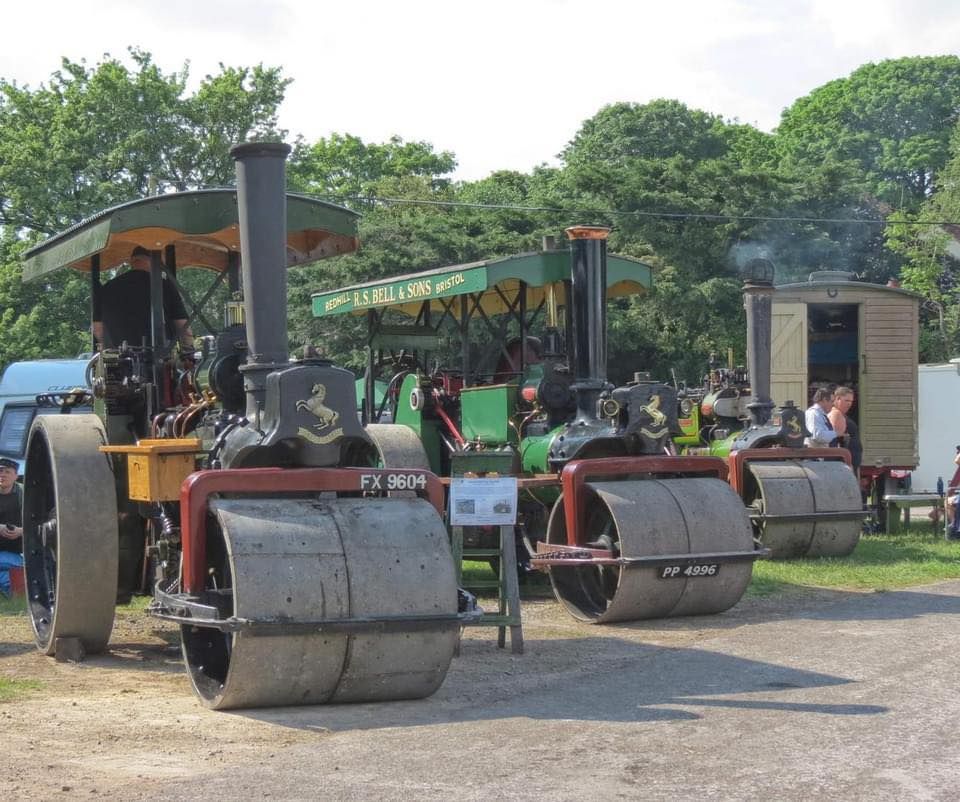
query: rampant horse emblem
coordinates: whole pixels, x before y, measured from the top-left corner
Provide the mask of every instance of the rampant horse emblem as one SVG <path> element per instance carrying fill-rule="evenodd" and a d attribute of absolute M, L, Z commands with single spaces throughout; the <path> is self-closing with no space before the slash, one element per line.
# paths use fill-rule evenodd
<path fill-rule="evenodd" d="M 640 433 L 655 441 L 659 440 L 664 437 L 667 419 L 667 415 L 660 410 L 661 398 L 659 394 L 651 394 L 649 404 L 640 407 L 640 412 L 645 413 L 650 419 L 650 423 L 649 427 L 643 425 L 640 429 Z"/>
<path fill-rule="evenodd" d="M 655 428 L 659 428 L 663 427 L 667 419 L 667 415 L 660 410 L 661 399 L 659 395 L 654 394 L 650 396 L 650 403 L 640 408 L 642 412 L 646 412 L 651 419 L 652 424 Z"/>
<path fill-rule="evenodd" d="M 316 383 L 311 390 L 312 396 L 307 400 L 299 400 L 296 405 L 298 411 L 308 411 L 318 419 L 319 423 L 314 425 L 315 428 L 320 429 L 336 424 L 339 418 L 339 413 L 323 404 L 327 393 L 324 384 Z"/>
<path fill-rule="evenodd" d="M 806 433 L 803 419 L 800 415 L 799 411 L 791 407 L 786 407 L 781 410 L 781 426 L 779 434 L 784 440 L 784 445 L 795 445 L 801 443 Z"/>
<path fill-rule="evenodd" d="M 320 383 L 312 385 L 310 398 L 298 400 L 296 404 L 297 411 L 307 411 L 317 418 L 317 422 L 310 427 L 318 432 L 336 425 L 340 417 L 340 413 L 326 406 L 324 402 L 326 397 L 326 386 Z M 304 427 L 299 427 L 298 434 L 311 442 L 322 445 L 330 442 L 343 435 L 343 428 L 338 428 L 328 434 L 321 436 L 310 431 Z"/>

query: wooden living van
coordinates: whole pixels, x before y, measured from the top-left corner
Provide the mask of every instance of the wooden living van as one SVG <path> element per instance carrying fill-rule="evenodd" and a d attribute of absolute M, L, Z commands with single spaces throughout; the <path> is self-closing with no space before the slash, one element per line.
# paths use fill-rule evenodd
<path fill-rule="evenodd" d="M 809 406 L 815 388 L 828 385 L 847 385 L 856 391 L 856 402 L 851 414 L 858 424 L 864 448 L 861 475 L 873 481 L 895 469 L 914 469 L 918 462 L 918 399 L 919 295 L 903 289 L 851 280 L 852 274 L 836 271 L 813 272 L 808 282 L 782 285 L 775 288 L 772 307 L 771 396 L 778 406 L 791 399 L 800 408 Z"/>

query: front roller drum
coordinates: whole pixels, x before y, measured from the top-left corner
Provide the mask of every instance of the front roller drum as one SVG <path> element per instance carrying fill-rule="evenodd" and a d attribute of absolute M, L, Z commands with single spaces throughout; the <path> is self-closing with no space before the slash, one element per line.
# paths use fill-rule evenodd
<path fill-rule="evenodd" d="M 778 559 L 809 557 L 842 557 L 851 554 L 859 541 L 864 516 L 859 484 L 855 475 L 843 461 L 785 460 L 747 462 L 753 485 L 747 492 L 752 498 L 745 499 L 757 512 L 757 524 L 760 540 L 771 552 L 771 558 Z"/>
<path fill-rule="evenodd" d="M 238 623 L 235 632 L 186 624 L 181 626 L 183 652 L 194 689 L 207 708 L 227 708 L 412 699 L 431 695 L 444 680 L 459 637 L 455 573 L 446 531 L 434 507 L 422 499 L 238 499 L 214 500 L 207 526 L 208 589 L 205 602 L 215 603 L 226 620 Z M 334 626 L 336 622 L 376 622 L 375 626 L 356 628 Z M 410 619 L 424 620 L 423 626 L 409 626 Z"/>
<path fill-rule="evenodd" d="M 582 545 L 596 544 L 629 559 L 661 556 L 751 552 L 754 546 L 750 521 L 742 502 L 726 483 L 714 477 L 628 481 L 590 482 L 587 487 L 593 494 L 587 506 Z M 550 575 L 555 595 L 575 617 L 595 624 L 674 616 L 720 613 L 738 603 L 752 577 L 752 559 L 720 563 L 712 575 L 680 575 L 663 579 L 663 566 L 636 564 L 551 566 Z M 547 543 L 568 544 L 562 500 L 553 507 L 548 525 Z"/>

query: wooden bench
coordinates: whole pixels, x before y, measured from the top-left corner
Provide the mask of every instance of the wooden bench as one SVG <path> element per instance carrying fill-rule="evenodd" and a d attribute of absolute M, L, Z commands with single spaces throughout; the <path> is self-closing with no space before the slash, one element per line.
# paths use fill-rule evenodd
<path fill-rule="evenodd" d="M 944 512 L 944 497 L 934 493 L 918 493 L 914 494 L 888 494 L 883 496 L 883 502 L 886 508 L 886 534 L 898 534 L 910 525 L 910 508 L 915 507 L 933 507 L 936 512 L 933 526 L 936 527 Z M 903 513 L 903 524 L 901 528 L 901 509 Z"/>

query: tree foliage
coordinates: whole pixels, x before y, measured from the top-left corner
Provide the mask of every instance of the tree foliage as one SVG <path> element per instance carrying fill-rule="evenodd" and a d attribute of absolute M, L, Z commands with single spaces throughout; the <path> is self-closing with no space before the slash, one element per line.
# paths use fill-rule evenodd
<path fill-rule="evenodd" d="M 908 58 L 865 66 L 796 100 L 773 135 L 672 100 L 611 104 L 584 122 L 561 154 L 562 166 L 495 172 L 480 181 L 454 182 L 455 155 L 424 141 L 367 142 L 346 132 L 311 142 L 298 139 L 288 168 L 289 188 L 339 201 L 363 213 L 360 252 L 289 273 L 290 345 L 313 342 L 342 364 L 358 368 L 363 362 L 363 318 L 312 319 L 310 293 L 389 276 L 538 249 L 546 234 L 563 244 L 563 229 L 574 224 L 609 224 L 611 251 L 642 258 L 655 267 L 655 290 L 647 297 L 617 300 L 609 305 L 610 376 L 620 381 L 637 369 L 694 380 L 701 374 L 710 352 L 743 354 L 745 337 L 738 267 L 753 255 L 765 255 L 776 263 L 778 281 L 800 280 L 817 268 L 848 269 L 880 282 L 902 271 L 905 283 L 929 298 L 929 353 L 947 354 L 959 344 L 955 261 L 944 254 L 952 232 L 907 225 L 918 220 L 959 219 L 960 145 L 949 142 L 960 107 L 960 58 Z M 33 90 L 0 79 L 0 360 L 71 353 L 87 345 L 87 288 L 78 276 L 60 276 L 41 286 L 20 285 L 18 259 L 27 245 L 107 206 L 158 192 L 232 183 L 234 171 L 227 149 L 238 140 L 284 136 L 275 123 L 287 83 L 279 69 L 225 67 L 188 93 L 188 67 L 167 74 L 143 51 L 131 50 L 127 59 L 105 58 L 93 67 L 65 60 L 47 83 Z M 903 221 L 886 240 L 876 221 L 893 213 Z"/>
<path fill-rule="evenodd" d="M 960 58 L 953 56 L 904 58 L 863 65 L 849 76 L 830 82 L 799 99 L 785 112 L 777 131 L 777 143 L 786 157 L 805 167 L 816 166 L 830 159 L 850 166 L 860 177 L 864 190 L 897 209 L 914 210 L 928 197 L 935 183 L 937 173 L 947 162 L 951 133 L 960 112 Z"/>
<path fill-rule="evenodd" d="M 745 338 L 733 246 L 750 237 L 754 226 L 745 217 L 770 214 L 780 207 L 789 190 L 775 169 L 773 146 L 769 136 L 673 101 L 658 100 L 645 105 L 617 104 L 604 109 L 586 123 L 564 152 L 566 179 L 575 194 L 591 200 L 596 207 L 618 211 L 607 220 L 615 226 L 611 248 L 658 262 L 655 294 L 612 311 L 613 344 L 625 358 L 631 351 L 643 356 L 639 367 L 667 376 L 672 368 L 691 378 L 701 373 L 710 351 L 724 351 L 731 346 L 742 356 Z"/>
<path fill-rule="evenodd" d="M 188 65 L 174 73 L 164 74 L 146 51 L 130 49 L 128 64 L 108 56 L 93 67 L 66 59 L 46 84 L 34 89 L 0 79 L 0 222 L 4 244 L 0 266 L 0 303 L 4 324 L 0 336 L 0 364 L 29 357 L 70 355 L 89 345 L 89 289 L 80 276 L 60 275 L 38 285 L 22 286 L 18 258 L 25 245 L 61 230 L 104 208 L 151 194 L 232 183 L 235 169 L 227 151 L 240 140 L 283 136 L 276 128 L 276 114 L 288 82 L 278 68 L 221 66 L 219 74 L 206 76 L 193 94 L 187 93 Z"/>
<path fill-rule="evenodd" d="M 446 176 L 456 168 L 454 154 L 446 151 L 436 153 L 431 144 L 424 142 L 406 142 L 396 135 L 383 144 L 365 143 L 358 137 L 348 134 L 334 134 L 327 138 L 322 138 L 311 146 L 299 141 L 289 169 L 289 180 L 291 187 L 304 191 L 344 199 L 376 193 L 384 188 L 384 180 L 412 177 L 427 178 L 433 189 L 438 190 L 449 185 L 451 181 Z"/>
<path fill-rule="evenodd" d="M 903 286 L 922 294 L 926 299 L 922 312 L 924 327 L 921 333 L 921 358 L 927 361 L 940 361 L 954 356 L 960 346 L 960 245 L 960 224 L 949 221 L 960 221 L 960 124 L 953 133 L 950 159 L 939 175 L 935 191 L 915 215 L 899 214 L 887 232 L 887 245 L 905 258 L 905 264 L 901 271 Z"/>

